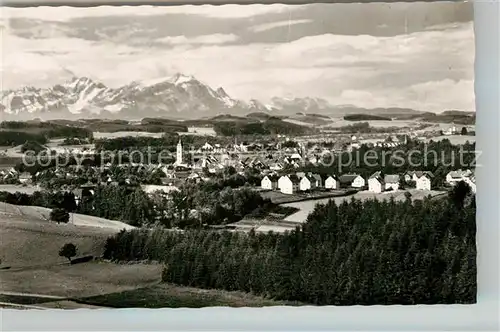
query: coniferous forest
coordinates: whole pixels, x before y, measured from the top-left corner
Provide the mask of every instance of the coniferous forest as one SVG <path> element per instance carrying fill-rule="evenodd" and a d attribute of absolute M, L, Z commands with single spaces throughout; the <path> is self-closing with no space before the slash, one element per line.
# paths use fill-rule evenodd
<path fill-rule="evenodd" d="M 283 234 L 264 234 L 203 230 L 172 231 L 164 229 L 123 231 L 107 241 L 104 258 L 120 261 L 148 260 L 164 262 L 163 281 L 187 286 L 244 291 L 280 300 L 288 300 L 317 305 L 360 305 L 476 303 L 476 270 L 475 219 L 476 209 L 475 198 L 463 183 L 454 188 L 447 197 L 412 201 L 409 197 L 404 201 L 353 200 L 337 205 L 333 202 L 317 206 L 304 225 L 292 232 Z"/>

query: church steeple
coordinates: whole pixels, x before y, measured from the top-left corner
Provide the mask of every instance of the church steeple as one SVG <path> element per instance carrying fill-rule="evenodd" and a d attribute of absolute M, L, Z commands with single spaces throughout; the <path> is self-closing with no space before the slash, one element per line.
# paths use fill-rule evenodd
<path fill-rule="evenodd" d="M 183 162 L 183 148 L 181 139 L 179 139 L 179 141 L 177 145 L 176 154 L 176 163 L 177 165 L 181 165 Z"/>

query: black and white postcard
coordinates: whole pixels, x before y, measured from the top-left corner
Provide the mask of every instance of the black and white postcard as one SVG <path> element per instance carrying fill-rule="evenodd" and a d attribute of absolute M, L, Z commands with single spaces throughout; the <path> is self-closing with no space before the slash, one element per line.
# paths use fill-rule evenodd
<path fill-rule="evenodd" d="M 363 3 L 284 5 L 32 7 L 2 8 L 0 27 L 1 66 L 0 79 L 0 307 L 14 309 L 266 307 L 275 306 L 470 304 L 476 303 L 476 169 L 480 159 L 475 147 L 474 35 L 472 2 L 438 2 L 434 3 Z"/>

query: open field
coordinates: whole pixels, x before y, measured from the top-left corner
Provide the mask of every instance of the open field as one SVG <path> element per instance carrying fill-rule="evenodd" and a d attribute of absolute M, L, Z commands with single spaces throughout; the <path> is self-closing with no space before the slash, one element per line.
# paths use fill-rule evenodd
<path fill-rule="evenodd" d="M 68 225 L 61 225 L 60 227 L 66 226 L 87 227 L 92 227 L 110 229 L 117 231 L 124 229 L 133 229 L 134 227 L 119 221 L 111 220 L 97 217 L 74 213 L 70 213 L 70 221 Z M 50 219 L 50 215 L 51 209 L 43 207 L 14 205 L 6 203 L 0 202 L 0 214 L 11 215 L 28 219 L 48 222 Z"/>
<path fill-rule="evenodd" d="M 0 250 L 2 261 L 0 272 L 0 307 L 22 309 L 47 309 L 51 308 L 62 309 L 118 307 L 172 308 L 185 307 L 197 308 L 207 306 L 234 306 L 232 307 L 283 305 L 283 303 L 244 293 L 215 290 L 206 290 L 160 283 L 163 265 L 157 264 L 121 264 L 99 261 L 70 265 L 66 259 L 58 256 L 58 251 L 64 243 L 71 242 L 77 245 L 79 256 L 92 255 L 98 257 L 102 255 L 105 239 L 114 232 L 97 228 L 69 227 L 46 223 L 17 220 L 0 215 Z"/>
<path fill-rule="evenodd" d="M 131 136 L 134 137 L 150 137 L 161 138 L 164 133 L 162 132 L 156 133 L 137 131 L 119 131 L 117 132 L 93 132 L 93 135 L 94 139 L 111 139 Z"/>
<path fill-rule="evenodd" d="M 286 118 L 282 121 L 302 126 L 309 127 L 315 127 L 328 126 L 333 123 L 331 119 L 321 118 L 315 118 L 314 120 L 310 118 L 298 119 Z"/>
<path fill-rule="evenodd" d="M 13 307 L 7 303 L 29 306 L 44 306 L 50 302 L 52 307 L 86 307 L 88 306 L 63 301 L 64 298 L 94 296 L 112 292 L 118 292 L 151 285 L 159 282 L 161 275 L 161 266 L 157 264 L 118 264 L 95 261 L 71 265 L 66 258 L 58 257 L 59 249 L 66 243 L 74 243 L 77 248 L 77 257 L 90 256 L 98 257 L 102 256 L 106 239 L 116 233 L 116 229 L 57 224 L 40 221 L 30 217 L 0 213 L 0 257 L 1 261 L 0 270 L 0 302 L 4 303 L 3 307 Z M 55 296 L 63 297 L 63 299 L 53 298 Z M 55 301 L 62 301 L 58 305 Z"/>
<path fill-rule="evenodd" d="M 102 254 L 106 239 L 110 236 L 116 233 L 116 230 L 106 228 L 80 227 L 68 224 L 67 225 L 44 222 L 39 222 L 35 220 L 29 220 L 25 217 L 16 216 L 12 217 L 4 214 L 0 214 L 0 258 L 2 261 L 1 267 L 10 267 L 12 271 L 18 268 L 63 264 L 67 263 L 67 259 L 59 257 L 58 253 L 60 248 L 66 243 L 73 243 L 77 246 L 78 252 L 77 257 L 88 256 L 99 256 Z M 3 283 L 3 277 L 0 277 Z"/>
<path fill-rule="evenodd" d="M 0 192 L 3 191 L 11 193 L 15 193 L 18 192 L 27 194 L 31 195 L 32 194 L 36 191 L 40 191 L 41 190 L 38 186 L 30 185 L 22 186 L 24 185 L 4 184 L 0 184 Z"/>
<path fill-rule="evenodd" d="M 317 192 L 305 193 L 285 194 L 281 192 L 276 190 L 270 191 L 271 190 L 266 191 L 260 191 L 260 195 L 265 199 L 270 199 L 273 203 L 278 204 L 282 204 L 296 202 L 306 200 L 311 200 L 327 198 L 331 197 L 342 196 L 349 193 L 345 190 L 323 191 Z"/>
<path fill-rule="evenodd" d="M 470 143 L 474 143 L 476 140 L 475 136 L 471 136 L 465 135 L 464 136 L 458 135 L 446 135 L 442 136 L 438 136 L 426 139 L 426 142 L 429 142 L 431 140 L 436 141 L 440 141 L 446 139 L 447 139 L 452 143 L 450 144 L 458 145 L 462 145 L 466 143 L 467 141 Z"/>
<path fill-rule="evenodd" d="M 370 127 L 377 128 L 383 128 L 396 127 L 400 128 L 407 127 L 416 127 L 422 123 L 417 122 L 413 120 L 394 120 L 390 121 L 386 120 L 374 120 L 356 121 L 352 121 L 344 120 L 343 118 L 339 119 L 337 118 L 331 123 L 327 126 L 331 128 L 336 128 L 363 123 L 369 123 Z"/>
<path fill-rule="evenodd" d="M 417 127 L 423 124 L 429 125 L 429 127 L 422 129 L 422 131 L 435 130 L 446 130 L 454 126 L 461 129 L 464 125 L 450 123 L 431 122 L 415 120 L 371 120 L 351 121 L 345 120 L 342 118 L 335 118 L 332 123 L 328 124 L 328 127 L 335 128 L 356 124 L 363 123 L 367 122 L 370 126 L 370 127 L 379 128 L 396 127 L 400 128 L 407 127 L 412 128 Z M 467 127 L 473 129 L 474 126 L 469 125 L 465 125 Z"/>
<path fill-rule="evenodd" d="M 177 134 L 182 135 L 191 135 L 210 136 L 214 136 L 217 134 L 216 133 L 213 127 L 188 127 L 188 132 L 181 132 Z"/>
<path fill-rule="evenodd" d="M 22 158 L 24 154 L 21 151 L 21 149 L 22 145 L 18 145 L 13 147 L 12 146 L 6 147 L 1 148 L 0 151 L 1 152 L 0 156 L 3 158 L 7 157 L 8 158 Z"/>
<path fill-rule="evenodd" d="M 300 209 L 299 211 L 284 218 L 284 221 L 302 223 L 306 222 L 308 216 L 314 209 L 317 204 L 323 204 L 327 203 L 331 200 L 335 200 L 336 204 L 341 204 L 344 200 L 349 200 L 353 198 L 362 200 L 375 199 L 381 200 L 384 199 L 389 199 L 393 196 L 395 200 L 405 200 L 405 192 L 411 192 L 413 200 L 422 199 L 428 195 L 435 196 L 445 193 L 441 191 L 429 191 L 410 189 L 412 190 L 404 190 L 384 192 L 379 194 L 366 191 L 359 192 L 353 195 L 338 197 L 315 200 L 311 200 L 291 203 L 282 204 L 282 205 Z"/>
<path fill-rule="evenodd" d="M 262 297 L 240 292 L 232 292 L 220 290 L 210 290 L 188 287 L 184 287 L 168 284 L 159 284 L 154 286 L 127 291 L 108 294 L 76 300 L 82 303 L 117 308 L 160 308 L 164 307 L 173 308 L 200 308 L 210 306 L 251 307 L 275 306 L 284 305 L 293 305 L 293 303 L 288 303 L 266 299 Z"/>
<path fill-rule="evenodd" d="M 104 262 L 90 262 L 80 264 L 70 265 L 50 266 L 13 271 L 7 270 L 0 271 L 2 282 L 0 286 L 0 292 L 18 292 L 24 294 L 35 294 L 42 293 L 48 295 L 66 298 L 75 298 L 95 296 L 108 293 L 124 291 L 156 284 L 160 281 L 162 266 L 157 264 L 119 264 Z M 39 296 L 32 295 L 31 305 Z M 24 304 L 19 301 L 11 301 L 15 303 Z"/>

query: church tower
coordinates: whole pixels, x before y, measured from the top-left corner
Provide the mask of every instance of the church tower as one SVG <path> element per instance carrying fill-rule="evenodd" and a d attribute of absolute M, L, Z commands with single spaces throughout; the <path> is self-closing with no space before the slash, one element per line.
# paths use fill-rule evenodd
<path fill-rule="evenodd" d="M 179 141 L 177 145 L 176 152 L 176 165 L 182 165 L 183 161 L 183 148 L 181 140 L 179 138 Z"/>

